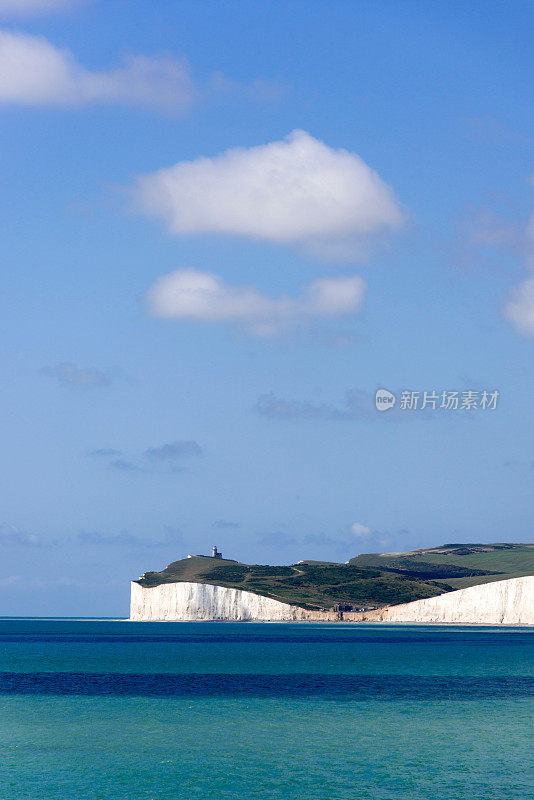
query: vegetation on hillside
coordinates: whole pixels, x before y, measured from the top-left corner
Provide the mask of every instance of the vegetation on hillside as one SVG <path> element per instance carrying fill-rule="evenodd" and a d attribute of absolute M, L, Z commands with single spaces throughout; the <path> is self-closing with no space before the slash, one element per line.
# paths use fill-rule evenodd
<path fill-rule="evenodd" d="M 400 603 L 442 594 L 448 588 L 429 581 L 370 568 L 360 568 L 345 564 L 323 565 L 305 563 L 288 566 L 250 565 L 234 562 L 222 562 L 206 558 L 195 557 L 172 563 L 160 572 L 147 572 L 139 582 L 146 587 L 184 580 L 241 589 L 307 608 L 331 608 L 339 604 L 361 607 Z"/>
<path fill-rule="evenodd" d="M 142 586 L 151 587 L 166 583 L 188 581 L 241 589 L 307 608 L 332 608 L 337 605 L 360 607 L 393 605 L 434 596 L 467 585 L 513 577 L 519 574 L 534 574 L 534 545 L 498 544 L 494 545 L 474 544 L 451 544 L 438 547 L 404 553 L 360 555 L 343 564 L 307 561 L 289 566 L 250 565 L 234 561 L 197 556 L 173 562 L 162 571 L 149 571 L 138 581 Z"/>
<path fill-rule="evenodd" d="M 500 543 L 493 544 L 473 543 L 450 543 L 438 547 L 422 549 L 404 553 L 390 553 L 361 555 L 351 559 L 348 563 L 361 568 L 377 568 L 415 577 L 431 579 L 440 583 L 444 582 L 454 590 L 482 583 L 534 574 L 534 544 Z"/>

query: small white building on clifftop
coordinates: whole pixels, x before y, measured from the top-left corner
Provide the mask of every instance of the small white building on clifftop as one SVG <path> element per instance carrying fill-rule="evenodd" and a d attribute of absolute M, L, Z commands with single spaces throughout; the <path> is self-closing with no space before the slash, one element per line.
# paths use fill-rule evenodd
<path fill-rule="evenodd" d="M 211 557 L 209 558 L 222 559 L 223 557 L 222 552 L 218 551 L 217 547 L 215 544 L 212 549 L 212 551 L 211 556 L 207 556 L 200 554 L 188 554 L 187 558 L 195 558 L 199 557 L 206 558 Z"/>

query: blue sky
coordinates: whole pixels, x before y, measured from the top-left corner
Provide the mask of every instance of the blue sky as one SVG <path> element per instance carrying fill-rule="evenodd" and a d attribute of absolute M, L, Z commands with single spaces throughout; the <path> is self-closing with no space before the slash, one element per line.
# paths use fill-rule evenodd
<path fill-rule="evenodd" d="M 3 565 L 0 581 L 0 614 L 127 615 L 130 578 L 192 552 L 206 552 L 215 542 L 225 555 L 244 561 L 290 563 L 304 557 L 344 561 L 359 552 L 399 550 L 454 541 L 530 541 L 533 491 L 534 182 L 531 30 L 534 14 L 529 3 L 347 2 L 196 2 L 0 0 L 0 155 L 2 171 L 1 415 L 3 432 L 0 531 Z M 381 386 L 392 391 L 499 391 L 497 409 L 411 411 L 376 412 L 373 395 Z"/>

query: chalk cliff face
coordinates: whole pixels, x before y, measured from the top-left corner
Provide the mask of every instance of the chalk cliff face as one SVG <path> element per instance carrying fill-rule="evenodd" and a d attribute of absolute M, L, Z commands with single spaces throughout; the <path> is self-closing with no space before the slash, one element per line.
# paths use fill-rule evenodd
<path fill-rule="evenodd" d="M 369 612 L 364 615 L 366 621 L 389 621 L 393 622 L 448 623 L 471 624 L 469 623 L 514 625 L 521 624 L 534 624 L 534 575 L 483 584 L 422 600 Z M 345 618 L 352 618 L 352 614 L 344 614 Z"/>
<path fill-rule="evenodd" d="M 340 615 L 335 612 L 310 611 L 246 591 L 197 583 L 183 582 L 163 584 L 152 588 L 145 588 L 135 582 L 131 584 L 131 620 L 197 621 L 208 620 L 243 621 L 339 621 Z M 449 593 L 436 597 L 368 612 L 345 612 L 342 617 L 345 621 L 483 624 L 534 624 L 534 576 L 530 576 L 488 583 Z"/>
<path fill-rule="evenodd" d="M 243 621 L 295 621 L 313 619 L 336 620 L 339 615 L 334 612 L 313 612 L 246 591 L 223 587 L 197 583 L 184 582 L 163 584 L 152 588 L 143 587 L 135 582 L 131 583 L 131 604 L 130 619 L 139 620 L 198 621 L 208 620 Z"/>

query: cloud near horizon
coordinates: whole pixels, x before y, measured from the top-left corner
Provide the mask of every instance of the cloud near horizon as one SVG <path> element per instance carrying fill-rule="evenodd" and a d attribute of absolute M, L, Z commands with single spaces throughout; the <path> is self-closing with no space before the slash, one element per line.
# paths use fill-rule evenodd
<path fill-rule="evenodd" d="M 165 546 L 171 544 L 184 544 L 183 534 L 178 529 L 167 526 L 164 529 L 165 534 L 163 538 L 154 540 L 148 537 L 141 537 L 124 530 L 118 534 L 108 535 L 93 531 L 83 531 L 77 535 L 77 542 L 86 545 L 119 546 L 139 548 L 153 548 Z"/>
<path fill-rule="evenodd" d="M 354 314 L 361 306 L 365 292 L 365 282 L 358 276 L 319 279 L 308 284 L 297 298 L 282 296 L 274 299 L 250 286 L 230 286 L 215 274 L 188 269 L 184 269 L 159 277 L 147 292 L 146 301 L 149 312 L 156 317 L 196 321 L 207 323 L 223 323 L 240 325 L 258 336 L 269 336 L 278 334 L 315 320 L 340 317 Z"/>
<path fill-rule="evenodd" d="M 373 240 L 402 227 L 405 216 L 390 187 L 355 153 L 331 148 L 302 130 L 295 130 L 283 140 L 249 148 L 234 148 L 212 158 L 201 157 L 189 162 L 182 162 L 137 178 L 133 192 L 136 207 L 143 213 L 164 220 L 171 233 L 179 235 L 218 234 L 264 240 L 278 244 L 298 245 L 315 254 L 335 260 L 353 260 L 367 255 Z"/>
<path fill-rule="evenodd" d="M 332 534 L 328 534 L 324 532 L 306 534 L 302 536 L 296 536 L 282 532 L 274 532 L 265 534 L 259 537 L 258 541 L 260 545 L 305 560 L 318 558 L 327 551 L 341 555 L 344 562 L 357 554 L 364 540 L 367 551 L 372 552 L 367 548 L 374 548 L 374 552 L 379 552 L 386 548 L 390 548 L 393 543 L 397 541 L 397 535 L 392 535 L 386 532 L 374 531 L 359 523 L 353 524 Z M 407 535 L 408 531 L 399 531 L 403 535 Z"/>
<path fill-rule="evenodd" d="M 371 529 L 368 527 L 358 522 L 354 522 L 350 527 L 350 531 L 354 536 L 354 537 L 359 539 L 368 537 L 371 533 Z"/>

